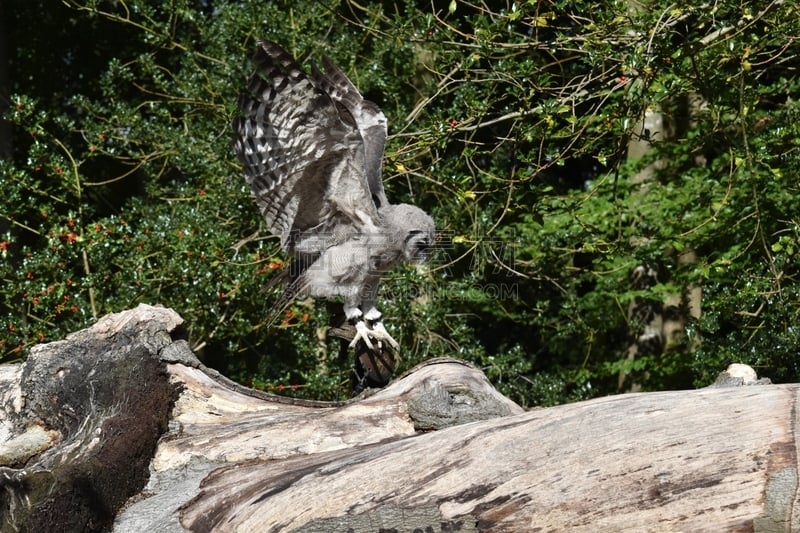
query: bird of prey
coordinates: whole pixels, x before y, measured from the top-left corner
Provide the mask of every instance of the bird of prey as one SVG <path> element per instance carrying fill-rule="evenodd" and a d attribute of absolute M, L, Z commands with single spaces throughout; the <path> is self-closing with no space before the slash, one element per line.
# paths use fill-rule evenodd
<path fill-rule="evenodd" d="M 279 312 L 295 297 L 302 296 L 330 299 L 342 298 L 345 317 L 356 329 L 350 348 L 362 340 L 370 350 L 388 345 L 400 348 L 382 324 L 376 300 L 381 275 L 401 262 L 423 262 L 436 239 L 433 219 L 417 206 L 388 203 L 381 177 L 381 167 L 387 133 L 387 120 L 377 105 L 365 99 L 342 71 L 326 57 L 308 74 L 289 53 L 276 43 L 263 40 L 258 42 L 253 61 L 255 69 L 238 101 L 238 113 L 233 122 L 235 150 L 253 195 L 270 231 L 280 238 L 281 246 L 293 259 Z"/>

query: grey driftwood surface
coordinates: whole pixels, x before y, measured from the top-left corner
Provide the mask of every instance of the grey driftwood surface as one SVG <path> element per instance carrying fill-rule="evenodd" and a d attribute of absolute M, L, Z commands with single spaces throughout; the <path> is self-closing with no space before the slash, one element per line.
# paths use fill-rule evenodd
<path fill-rule="evenodd" d="M 0 366 L 0 527 L 2 531 L 106 531 L 131 532 L 214 531 L 397 532 L 480 531 L 799 531 L 797 428 L 798 385 L 736 386 L 761 383 L 752 376 L 730 373 L 715 386 L 700 390 L 622 395 L 527 412 L 497 392 L 479 369 L 458 360 L 437 360 L 421 365 L 374 394 L 341 404 L 297 401 L 247 390 L 200 364 L 188 348 L 180 316 L 168 308 L 145 306 L 105 317 L 92 327 L 60 341 L 33 347 L 25 363 Z"/>

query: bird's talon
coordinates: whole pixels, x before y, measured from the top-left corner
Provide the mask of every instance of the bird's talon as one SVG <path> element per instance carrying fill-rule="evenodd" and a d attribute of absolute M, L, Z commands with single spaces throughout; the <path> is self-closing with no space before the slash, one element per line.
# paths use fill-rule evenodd
<path fill-rule="evenodd" d="M 370 351 L 374 351 L 383 352 L 385 343 L 399 351 L 399 345 L 389 334 L 380 321 L 369 321 L 359 320 L 355 323 L 356 333 L 349 346 L 351 348 L 355 347 L 359 340 L 363 340 L 365 344 Z M 367 322 L 370 322 L 369 326 Z"/>
<path fill-rule="evenodd" d="M 370 334 L 370 329 L 363 320 L 358 320 L 354 325 L 356 329 L 356 333 L 353 338 L 349 346 L 350 348 L 354 348 L 359 340 L 363 340 L 368 349 L 372 351 L 374 350 L 373 346 L 369 338 Z"/>
<path fill-rule="evenodd" d="M 378 320 L 372 324 L 371 332 L 374 338 L 380 342 L 384 341 L 396 350 L 399 350 L 399 345 L 391 336 L 388 332 L 383 325 L 383 323 Z"/>

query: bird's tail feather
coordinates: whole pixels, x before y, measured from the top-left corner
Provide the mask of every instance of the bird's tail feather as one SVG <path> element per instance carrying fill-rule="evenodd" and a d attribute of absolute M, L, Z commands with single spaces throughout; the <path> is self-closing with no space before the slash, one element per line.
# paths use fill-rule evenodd
<path fill-rule="evenodd" d="M 287 284 L 284 288 L 277 302 L 272 307 L 266 323 L 267 327 L 272 327 L 278 322 L 286 310 L 300 293 L 301 294 L 307 288 L 308 283 L 302 275 Z"/>
<path fill-rule="evenodd" d="M 304 273 L 316 258 L 302 255 L 293 260 L 288 267 L 284 269 L 270 279 L 266 287 L 268 289 L 279 286 L 284 286 L 283 291 L 277 302 L 273 305 L 266 322 L 267 327 L 271 327 L 275 325 L 288 307 L 294 301 L 296 297 L 302 293 L 308 288 L 309 282 Z"/>

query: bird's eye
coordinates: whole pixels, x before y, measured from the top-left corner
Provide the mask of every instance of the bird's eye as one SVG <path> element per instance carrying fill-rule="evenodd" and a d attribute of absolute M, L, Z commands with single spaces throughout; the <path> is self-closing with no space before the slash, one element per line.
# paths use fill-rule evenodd
<path fill-rule="evenodd" d="M 417 237 L 423 233 L 422 231 L 416 230 L 412 230 L 406 236 L 404 241 L 404 245 L 414 244 L 416 246 L 417 241 Z"/>

